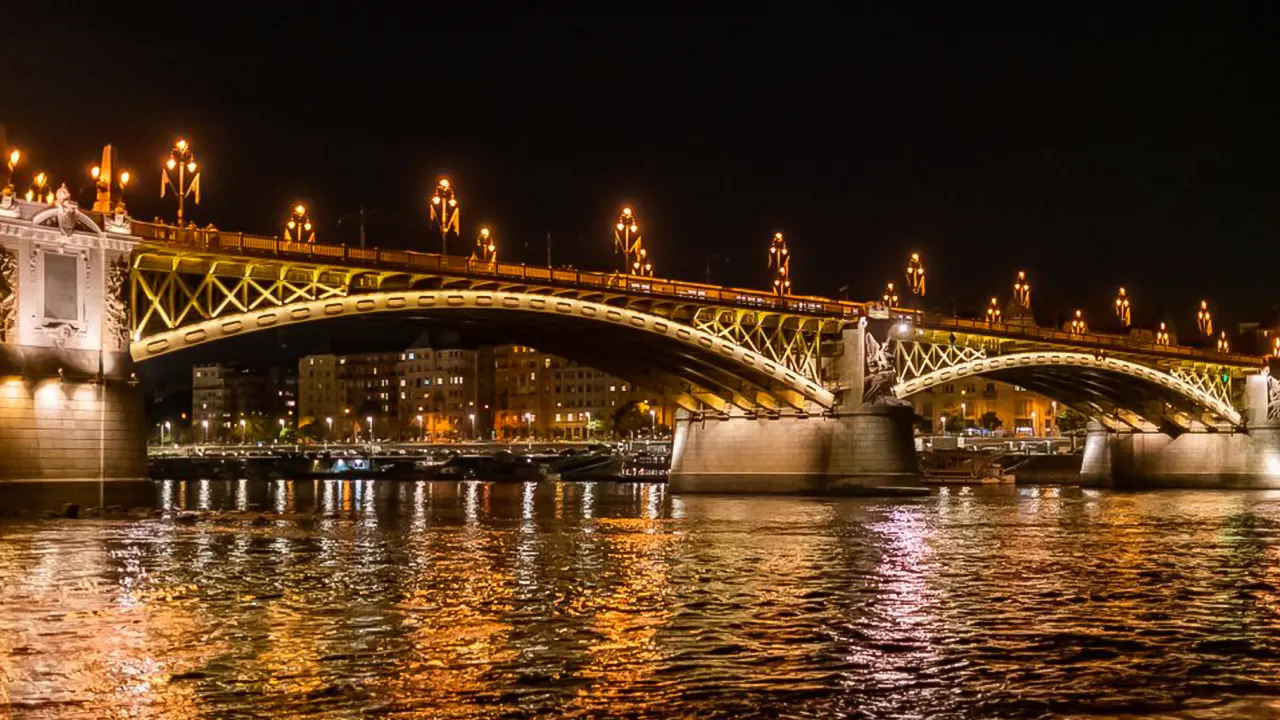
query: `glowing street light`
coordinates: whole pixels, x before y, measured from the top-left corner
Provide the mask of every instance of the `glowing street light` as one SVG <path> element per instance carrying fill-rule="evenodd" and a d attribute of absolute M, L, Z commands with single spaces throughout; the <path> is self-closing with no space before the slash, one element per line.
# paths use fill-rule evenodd
<path fill-rule="evenodd" d="M 919 253 L 912 253 L 909 260 L 906 270 L 906 275 L 908 282 L 908 286 L 913 295 L 923 297 L 926 291 L 925 276 L 925 270 Z"/>
<path fill-rule="evenodd" d="M 496 241 L 489 228 L 482 226 L 476 240 L 476 244 L 471 257 L 472 260 L 491 264 L 496 262 L 497 254 L 497 248 Z"/>
<path fill-rule="evenodd" d="M 772 239 L 769 251 L 769 267 L 774 271 L 773 290 L 776 295 L 789 295 L 791 291 L 791 283 L 789 269 L 790 257 L 788 249 L 782 233 L 777 231 Z"/>
<path fill-rule="evenodd" d="M 476 415 L 475 413 L 469 413 L 468 416 L 470 421 L 471 431 L 471 436 L 474 441 L 476 434 L 475 425 Z"/>
<path fill-rule="evenodd" d="M 1212 317 L 1207 305 L 1207 301 L 1201 300 L 1199 308 L 1197 312 L 1197 325 L 1200 333 L 1206 337 L 1211 337 L 1213 334 Z"/>
<path fill-rule="evenodd" d="M 986 310 L 986 317 L 988 325 L 994 325 L 1000 323 L 1001 321 L 1002 312 L 998 305 L 997 297 L 991 297 L 989 304 Z"/>
<path fill-rule="evenodd" d="M 309 216 L 307 207 L 301 202 L 292 207 L 285 225 L 284 238 L 286 242 L 307 243 L 315 243 L 315 235 L 312 222 Z"/>
<path fill-rule="evenodd" d="M 637 219 L 630 207 L 624 207 L 615 226 L 615 252 L 621 252 L 624 257 L 624 270 L 631 275 L 653 277 L 652 264 L 647 255 L 647 251 L 643 246 Z"/>
<path fill-rule="evenodd" d="M 184 219 L 185 201 L 186 195 L 194 195 L 195 204 L 200 204 L 200 177 L 197 164 L 189 144 L 185 139 L 177 139 L 162 169 L 161 199 L 165 197 L 167 189 L 173 191 L 177 197 L 178 208 L 177 215 L 177 225 L 181 226 Z M 176 171 L 178 181 L 175 183 L 171 174 Z"/>
<path fill-rule="evenodd" d="M 1087 331 L 1087 325 L 1083 319 L 1081 310 L 1077 309 L 1072 320 L 1069 322 L 1069 331 L 1073 334 L 1082 334 Z"/>
<path fill-rule="evenodd" d="M 889 308 L 898 307 L 900 299 L 893 282 L 888 282 L 884 292 L 882 295 L 882 300 L 884 305 Z"/>
<path fill-rule="evenodd" d="M 333 417 L 326 417 L 325 420 L 327 428 L 326 435 L 326 444 L 332 439 L 332 435 Z"/>
<path fill-rule="evenodd" d="M 531 442 L 533 435 L 532 424 L 535 417 L 533 413 L 525 413 L 524 418 L 527 424 L 527 437 Z"/>
<path fill-rule="evenodd" d="M 1280 358 L 1280 335 L 1274 339 L 1273 343 L 1272 356 L 1276 358 Z"/>
<path fill-rule="evenodd" d="M 34 202 L 42 200 L 52 205 L 53 197 L 52 192 L 48 190 L 49 182 L 48 176 L 45 172 L 41 171 L 34 175 L 31 187 L 27 192 L 25 197 L 28 202 Z"/>
<path fill-rule="evenodd" d="M 208 445 L 208 427 L 209 425 L 207 420 L 202 420 L 201 425 L 203 429 L 204 439 L 205 444 Z"/>
<path fill-rule="evenodd" d="M 1227 338 L 1225 331 L 1221 331 L 1220 337 L 1217 342 L 1217 351 L 1221 353 L 1230 353 L 1230 344 Z"/>
<path fill-rule="evenodd" d="M 366 417 L 366 421 L 369 427 L 369 437 L 371 444 L 374 439 L 373 431 L 374 425 L 374 419 L 371 415 Z"/>
<path fill-rule="evenodd" d="M 1155 337 L 1155 341 L 1157 345 L 1168 346 L 1170 343 L 1170 336 L 1167 330 L 1166 322 L 1161 322 Z"/>
<path fill-rule="evenodd" d="M 459 234 L 460 207 L 453 187 L 447 178 L 441 178 L 431 198 L 430 213 L 431 221 L 441 234 L 441 255 L 447 255 L 447 244 L 449 231 Z"/>
<path fill-rule="evenodd" d="M 1027 310 L 1030 310 L 1030 285 L 1026 278 L 1026 273 L 1023 271 L 1018 271 L 1013 286 L 1013 301 L 1018 305 Z"/>
<path fill-rule="evenodd" d="M 1130 302 L 1124 287 L 1120 287 L 1115 302 L 1115 313 L 1124 328 L 1130 327 L 1131 323 L 1131 313 Z"/>
<path fill-rule="evenodd" d="M 241 418 L 238 423 L 239 425 L 241 436 L 241 445 L 246 444 L 246 419 Z"/>

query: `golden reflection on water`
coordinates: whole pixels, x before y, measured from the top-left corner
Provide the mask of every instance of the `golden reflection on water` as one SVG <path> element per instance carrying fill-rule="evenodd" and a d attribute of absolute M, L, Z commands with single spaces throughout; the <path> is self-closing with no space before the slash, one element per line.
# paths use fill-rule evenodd
<path fill-rule="evenodd" d="M 0 520 L 0 717 L 193 717 L 395 714 L 402 717 L 766 715 L 985 716 L 1089 713 L 1091 707 L 1140 709 L 1187 691 L 1212 698 L 1239 688 L 1279 693 L 1280 496 L 1243 493 L 1116 494 L 1058 488 L 944 489 L 932 497 L 903 501 L 669 496 L 664 486 L 645 484 L 522 484 L 282 480 L 163 482 L 160 493 L 169 508 L 216 508 L 193 525 L 164 520 Z"/>

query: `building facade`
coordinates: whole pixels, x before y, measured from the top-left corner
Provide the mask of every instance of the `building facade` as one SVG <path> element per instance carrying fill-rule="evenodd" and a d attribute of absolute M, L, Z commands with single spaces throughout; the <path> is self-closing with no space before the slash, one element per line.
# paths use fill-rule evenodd
<path fill-rule="evenodd" d="M 191 428 L 195 442 L 232 442 L 245 440 L 251 423 L 257 434 L 262 435 L 261 428 L 282 424 L 290 427 L 295 423 L 296 403 L 295 395 L 296 381 L 292 374 L 278 370 L 263 371 L 232 364 L 215 364 L 193 365 L 192 374 L 192 421 Z"/>
<path fill-rule="evenodd" d="M 297 400 L 299 423 L 317 428 L 310 434 L 338 441 L 361 439 L 368 440 L 370 435 L 381 438 L 397 438 L 399 431 L 398 353 L 364 353 L 344 355 L 330 354 L 306 356 L 299 359 Z"/>
<path fill-rule="evenodd" d="M 962 429 L 983 430 L 983 416 L 993 412 L 1000 422 L 996 432 L 1005 435 L 1039 436 L 1056 433 L 1056 418 L 1063 410 L 1056 402 L 1021 387 L 980 377 L 971 377 L 956 382 L 941 385 L 908 398 L 921 419 L 920 431 L 927 434 L 943 432 L 944 427 L 954 432 Z"/>
<path fill-rule="evenodd" d="M 486 440 L 492 438 L 493 371 L 493 349 L 486 347 L 475 350 L 450 349 L 440 350 L 419 347 L 405 350 L 398 365 L 399 421 L 405 439 L 440 440 Z"/>

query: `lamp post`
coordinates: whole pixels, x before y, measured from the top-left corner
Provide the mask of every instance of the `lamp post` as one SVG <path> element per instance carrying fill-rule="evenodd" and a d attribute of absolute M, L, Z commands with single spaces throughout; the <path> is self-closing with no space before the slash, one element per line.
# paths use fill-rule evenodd
<path fill-rule="evenodd" d="M 204 438 L 204 444 L 208 444 L 208 420 L 202 420 L 201 425 L 203 430 Z"/>
<path fill-rule="evenodd" d="M 1217 342 L 1217 350 L 1221 353 L 1230 353 L 1230 344 L 1227 338 L 1225 331 L 1221 331 L 1221 334 Z"/>
<path fill-rule="evenodd" d="M 425 432 L 424 419 L 422 414 L 418 414 L 416 417 L 416 422 L 419 427 L 419 442 L 425 441 Z"/>
<path fill-rule="evenodd" d="M 369 427 L 369 441 L 371 445 L 374 440 L 374 419 L 371 415 L 366 417 L 366 421 Z"/>
<path fill-rule="evenodd" d="M 166 420 L 163 424 L 162 434 L 161 439 L 161 444 L 164 444 L 165 435 L 168 435 L 170 439 L 172 438 L 171 427 L 170 421 Z"/>
<path fill-rule="evenodd" d="M 1120 287 L 1115 302 L 1115 310 L 1117 318 L 1119 319 L 1123 328 L 1129 328 L 1131 324 L 1131 314 L 1130 301 L 1124 287 Z"/>
<path fill-rule="evenodd" d="M 898 307 L 900 299 L 893 282 L 888 282 L 882 297 L 883 304 L 889 308 Z"/>
<path fill-rule="evenodd" d="M 925 270 L 919 253 L 912 253 L 910 257 L 906 270 L 906 275 L 908 282 L 908 286 L 913 295 L 923 297 L 926 291 L 925 278 Z"/>
<path fill-rule="evenodd" d="M 315 235 L 310 217 L 304 204 L 298 203 L 291 209 L 291 213 L 286 223 L 284 237 L 287 242 L 315 243 Z"/>
<path fill-rule="evenodd" d="M 471 257 L 472 261 L 477 261 L 488 264 L 496 263 L 497 249 L 496 241 L 493 237 L 491 231 L 486 227 L 482 227 L 476 239 L 476 244 Z"/>
<path fill-rule="evenodd" d="M 1168 346 L 1170 343 L 1170 338 L 1165 321 L 1161 322 L 1155 337 L 1155 341 L 1157 345 Z"/>
<path fill-rule="evenodd" d="M 1077 309 L 1072 320 L 1070 322 L 1068 326 L 1069 330 L 1072 334 L 1082 334 L 1087 331 L 1087 325 L 1082 316 L 1082 310 Z"/>
<path fill-rule="evenodd" d="M 650 408 L 649 413 L 651 420 L 651 440 L 656 438 L 656 415 L 655 410 L 651 409 Z"/>
<path fill-rule="evenodd" d="M 941 432 L 942 436 L 946 437 L 946 433 L 947 415 L 941 415 L 940 418 Z"/>
<path fill-rule="evenodd" d="M 967 403 L 963 402 L 961 404 L 962 432 L 967 428 Z"/>
<path fill-rule="evenodd" d="M 36 202 L 42 200 L 52 205 L 52 194 L 48 189 L 49 179 L 47 173 L 40 171 L 33 176 L 33 181 L 31 187 L 27 192 L 25 197 L 28 202 Z"/>
<path fill-rule="evenodd" d="M 188 142 L 184 139 L 177 139 L 162 170 L 161 198 L 165 197 L 167 189 L 173 191 L 177 197 L 178 208 L 177 213 L 177 225 L 181 228 L 184 218 L 186 195 L 193 195 L 196 205 L 200 203 L 200 176 L 198 172 L 198 165 Z M 178 181 L 175 183 L 171 174 L 176 171 Z"/>
<path fill-rule="evenodd" d="M 476 432 L 475 427 L 476 413 L 469 413 L 468 417 L 470 421 L 471 437 L 473 441 L 476 439 Z"/>
<path fill-rule="evenodd" d="M 774 271 L 773 288 L 774 293 L 778 295 L 789 295 L 791 291 L 791 284 L 789 271 L 790 255 L 782 233 L 776 232 L 772 240 L 769 250 L 769 267 Z"/>
<path fill-rule="evenodd" d="M 277 444 L 283 438 L 285 427 L 285 420 L 282 418 L 278 419 L 279 431 L 277 439 Z"/>
<path fill-rule="evenodd" d="M 588 410 L 585 414 L 586 420 L 586 436 L 587 440 L 591 440 L 592 426 L 592 413 Z"/>
<path fill-rule="evenodd" d="M 326 447 L 332 440 L 332 433 L 333 417 L 327 417 L 325 418 L 327 428 L 326 435 Z"/>
<path fill-rule="evenodd" d="M 1035 410 L 1031 410 L 1031 415 L 1032 437 L 1036 437 L 1038 434 L 1037 418 L 1037 414 Z"/>
<path fill-rule="evenodd" d="M 532 424 L 535 416 L 531 413 L 525 413 L 524 418 L 527 424 L 527 439 L 531 446 L 533 435 L 533 431 Z"/>
<path fill-rule="evenodd" d="M 1018 271 L 1013 286 L 1013 299 L 1015 303 L 1026 310 L 1030 310 L 1030 285 L 1026 278 L 1026 273 L 1023 271 Z"/>
<path fill-rule="evenodd" d="M 242 418 L 238 422 L 241 434 L 241 443 L 242 445 L 246 444 L 247 440 L 246 433 L 246 420 Z"/>
<path fill-rule="evenodd" d="M 18 148 L 8 146 L 3 126 L 0 126 L 0 152 L 4 157 L 6 171 L 0 179 L 0 190 L 6 203 L 13 197 L 12 175 L 20 161 L 22 154 Z"/>
<path fill-rule="evenodd" d="M 1197 315 L 1197 326 L 1201 334 L 1207 337 L 1211 337 L 1213 333 L 1212 317 L 1207 305 L 1207 301 L 1201 300 Z"/>
<path fill-rule="evenodd" d="M 459 233 L 460 208 L 453 187 L 447 178 L 440 178 L 431 200 L 430 213 L 430 219 L 441 234 L 441 255 L 447 255 L 447 244 L 449 232 Z"/>
<path fill-rule="evenodd" d="M 989 304 L 986 310 L 986 317 L 988 325 L 993 325 L 998 324 L 1001 320 L 1002 312 L 998 306 L 997 298 L 991 296 Z"/>
<path fill-rule="evenodd" d="M 647 255 L 647 251 L 643 246 L 642 237 L 639 230 L 637 218 L 630 207 L 624 207 L 615 226 L 615 252 L 623 253 L 624 271 L 631 275 L 646 277 L 653 277 L 652 264 Z"/>
<path fill-rule="evenodd" d="M 1053 425 L 1054 430 L 1056 435 L 1057 427 L 1057 401 L 1051 401 L 1051 414 Z"/>

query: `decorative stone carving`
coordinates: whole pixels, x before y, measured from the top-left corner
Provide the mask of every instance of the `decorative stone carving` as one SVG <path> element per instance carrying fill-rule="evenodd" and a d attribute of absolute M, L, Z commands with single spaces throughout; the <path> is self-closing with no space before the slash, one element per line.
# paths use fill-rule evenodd
<path fill-rule="evenodd" d="M 865 386 L 863 402 L 867 404 L 886 405 L 905 405 L 910 404 L 892 394 L 896 381 L 896 373 L 894 364 L 888 352 L 888 341 L 882 345 L 865 327 L 865 319 L 861 321 L 864 331 L 865 367 Z"/>
<path fill-rule="evenodd" d="M 64 182 L 55 194 L 55 205 L 58 210 L 58 226 L 64 235 L 69 236 L 74 232 L 77 224 L 78 204 L 70 199 L 71 195 Z"/>
<path fill-rule="evenodd" d="M 105 217 L 105 231 L 111 233 L 129 234 L 131 231 L 131 218 L 127 215 L 127 210 L 123 202 L 119 202 L 116 206 L 114 213 Z"/>
<path fill-rule="evenodd" d="M 1280 423 L 1280 380 L 1273 376 L 1268 376 L 1267 380 L 1268 390 L 1268 421 L 1274 423 Z"/>
<path fill-rule="evenodd" d="M 104 311 L 104 346 L 113 341 L 116 350 L 123 351 L 128 349 L 130 338 L 128 297 L 129 287 L 130 266 L 127 256 L 123 256 L 109 266 Z"/>
<path fill-rule="evenodd" d="M 0 189 L 0 216 L 13 217 L 19 217 L 20 213 L 15 202 L 15 195 L 11 185 L 7 185 Z"/>
<path fill-rule="evenodd" d="M 17 311 L 19 274 L 18 269 L 18 260 L 15 254 L 4 248 L 0 248 L 0 342 L 16 342 Z"/>

